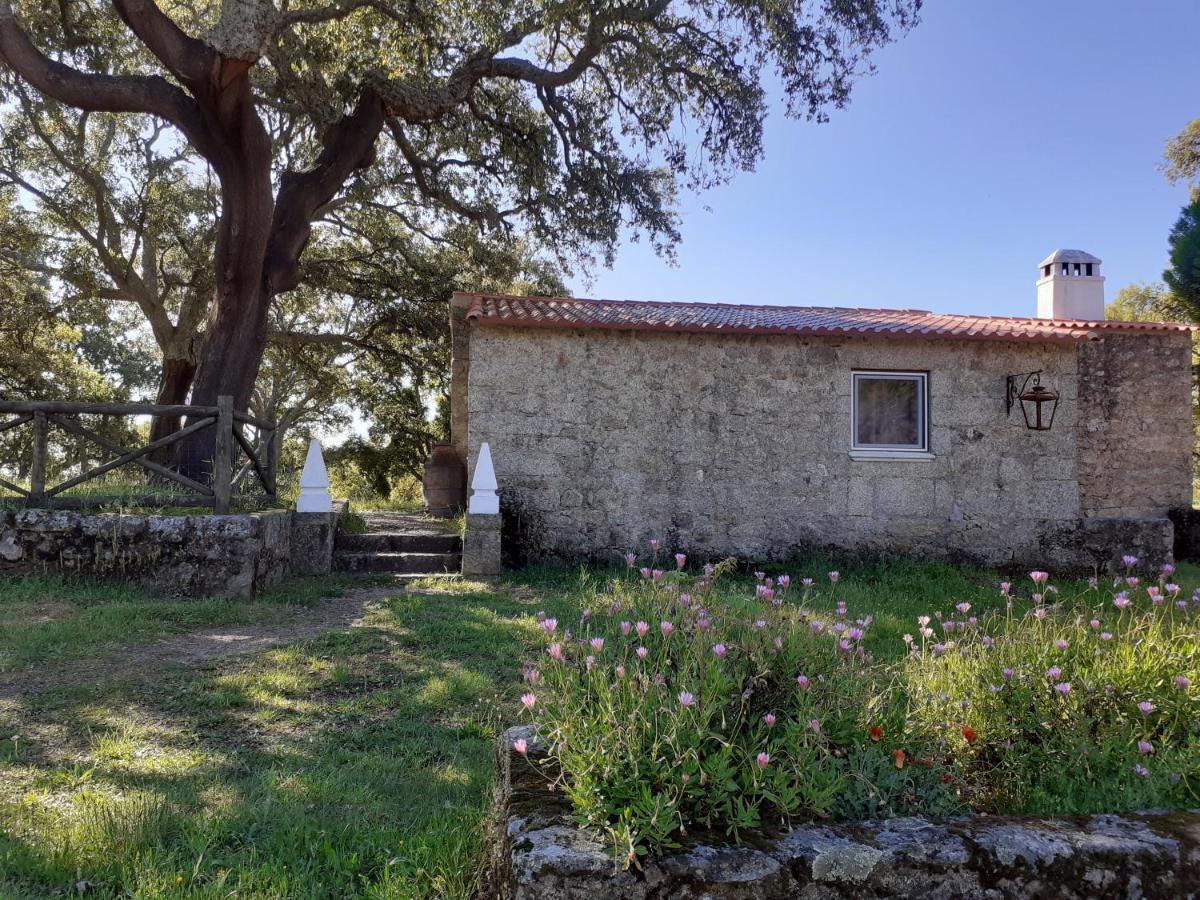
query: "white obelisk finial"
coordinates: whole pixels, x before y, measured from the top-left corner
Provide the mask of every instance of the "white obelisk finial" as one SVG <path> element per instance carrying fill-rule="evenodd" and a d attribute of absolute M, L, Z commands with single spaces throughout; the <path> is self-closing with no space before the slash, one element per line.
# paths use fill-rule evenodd
<path fill-rule="evenodd" d="M 329 488 L 329 478 L 319 442 L 314 438 L 310 442 L 300 480 L 300 490 L 296 507 L 298 512 L 328 513 L 332 511 L 332 500 Z"/>
<path fill-rule="evenodd" d="M 472 494 L 468 506 L 468 514 L 488 514 L 495 515 L 499 513 L 499 499 L 497 493 L 498 486 L 488 443 L 484 442 L 480 447 L 472 483 Z"/>

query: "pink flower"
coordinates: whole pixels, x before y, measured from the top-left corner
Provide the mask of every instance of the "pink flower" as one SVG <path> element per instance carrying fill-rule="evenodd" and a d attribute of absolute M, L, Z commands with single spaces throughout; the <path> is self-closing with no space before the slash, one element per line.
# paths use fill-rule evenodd
<path fill-rule="evenodd" d="M 811 730 L 815 733 L 820 733 L 821 727 L 819 720 L 815 719 L 811 719 L 808 724 Z"/>
<path fill-rule="evenodd" d="M 648 633 L 650 626 L 644 621 L 639 620 L 635 626 L 635 630 L 639 638 L 643 638 Z"/>
<path fill-rule="evenodd" d="M 1006 596 L 1010 593 L 1011 589 L 1011 583 L 1007 581 L 1003 581 L 999 583 L 1000 592 L 1002 596 Z"/>
<path fill-rule="evenodd" d="M 649 546 L 653 552 L 657 552 L 661 545 L 660 539 L 651 539 L 649 542 Z"/>
<path fill-rule="evenodd" d="M 776 722 L 776 716 L 772 713 L 768 713 L 762 718 L 768 728 L 772 728 Z"/>
<path fill-rule="evenodd" d="M 1143 740 L 1139 740 L 1137 745 L 1139 753 L 1143 755 L 1150 755 L 1153 751 L 1153 746 L 1150 742 Z"/>
<path fill-rule="evenodd" d="M 727 649 L 724 644 L 718 643 L 713 646 L 712 649 L 713 654 L 719 659 L 723 659 L 726 655 Z"/>
<path fill-rule="evenodd" d="M 753 626 L 756 630 L 760 630 L 765 628 L 767 623 L 762 619 L 754 621 Z"/>
<path fill-rule="evenodd" d="M 690 606 L 692 601 L 691 595 L 686 593 L 682 593 L 679 598 L 680 605 L 686 607 Z"/>
<path fill-rule="evenodd" d="M 621 635 L 625 636 L 629 635 L 632 628 L 632 624 L 628 621 L 622 621 L 620 624 Z"/>
<path fill-rule="evenodd" d="M 651 574 L 652 580 L 656 583 L 660 581 L 663 577 L 664 573 L 662 570 L 654 569 Z"/>
<path fill-rule="evenodd" d="M 513 749 L 518 753 L 522 755 L 527 754 L 528 746 L 526 739 L 521 738 L 515 740 L 513 744 Z"/>
<path fill-rule="evenodd" d="M 651 575 L 651 569 L 648 567 L 642 567 L 640 570 L 640 574 L 643 579 L 649 579 Z"/>
<path fill-rule="evenodd" d="M 1029 576 L 1035 584 L 1043 584 L 1048 581 L 1049 575 L 1047 572 L 1035 570 L 1030 572 Z"/>
<path fill-rule="evenodd" d="M 674 557 L 678 569 L 683 569 L 686 564 L 687 558 L 686 554 L 682 553 L 676 553 Z"/>
<path fill-rule="evenodd" d="M 755 759 L 760 769 L 765 769 L 770 762 L 770 755 L 765 752 L 760 752 Z"/>
<path fill-rule="evenodd" d="M 706 632 L 710 627 L 710 621 L 706 618 L 700 618 L 697 623 L 697 628 L 702 632 Z"/>
<path fill-rule="evenodd" d="M 665 638 L 669 637 L 675 628 L 672 623 L 664 620 L 660 624 L 660 629 L 663 636 Z"/>
<path fill-rule="evenodd" d="M 623 679 L 625 677 L 626 671 L 625 667 L 622 665 L 617 665 L 615 669 L 615 673 L 619 679 Z"/>
<path fill-rule="evenodd" d="M 1068 647 L 1068 641 L 1062 638 L 1055 640 L 1054 645 L 1059 651 L 1065 651 Z"/>
<path fill-rule="evenodd" d="M 624 556 L 626 563 L 628 568 L 634 568 L 636 564 L 637 557 L 635 553 L 631 552 L 627 552 Z"/>
<path fill-rule="evenodd" d="M 1174 680 L 1174 683 L 1177 688 L 1186 690 L 1189 687 L 1190 683 L 1189 679 L 1183 675 L 1177 675 Z"/>
<path fill-rule="evenodd" d="M 757 581 L 762 582 L 765 576 L 765 573 L 760 571 L 756 571 L 753 573 Z"/>
<path fill-rule="evenodd" d="M 837 584 L 840 576 L 838 570 L 828 572 L 828 577 L 831 583 Z"/>
<path fill-rule="evenodd" d="M 1161 573 L 1164 578 L 1168 578 L 1176 572 L 1176 567 L 1172 564 L 1166 563 L 1161 566 Z"/>
<path fill-rule="evenodd" d="M 971 609 L 971 605 L 966 602 L 962 602 L 958 604 L 957 603 L 956 608 L 960 613 L 965 615 Z"/>
<path fill-rule="evenodd" d="M 1014 675 L 1014 670 L 1010 667 L 1004 667 L 1002 674 L 1005 680 L 1011 680 Z"/>
<path fill-rule="evenodd" d="M 600 637 L 593 637 L 589 642 L 591 647 L 594 652 L 598 653 L 602 651 L 605 643 L 604 638 Z"/>
<path fill-rule="evenodd" d="M 523 674 L 523 679 L 528 683 L 532 685 L 536 685 L 541 683 L 543 679 L 539 671 L 535 668 L 527 668 Z"/>
<path fill-rule="evenodd" d="M 780 588 L 786 589 L 790 584 L 790 576 L 785 574 L 778 576 L 777 583 Z"/>
<path fill-rule="evenodd" d="M 1072 687 L 1070 682 L 1063 682 L 1055 685 L 1054 690 L 1063 697 L 1069 694 Z"/>
<path fill-rule="evenodd" d="M 678 696 L 680 704 L 685 707 L 690 707 L 694 705 L 696 701 L 692 694 L 686 691 L 681 691 Z"/>
<path fill-rule="evenodd" d="M 1122 591 L 1114 597 L 1113 604 L 1119 609 L 1126 609 L 1130 604 L 1130 600 L 1126 592 Z"/>
<path fill-rule="evenodd" d="M 1101 626 L 1100 620 L 1096 619 L 1092 619 L 1089 624 L 1092 630 L 1098 630 Z"/>
<path fill-rule="evenodd" d="M 1131 568 L 1139 562 L 1138 557 L 1131 555 L 1124 555 L 1122 558 L 1123 563 L 1127 568 Z"/>
<path fill-rule="evenodd" d="M 640 658 L 645 658 L 648 653 L 648 649 L 644 646 L 639 646 L 635 651 L 636 655 Z"/>
<path fill-rule="evenodd" d="M 1134 576 L 1128 576 L 1125 580 L 1127 586 L 1132 587 L 1136 587 L 1139 583 L 1139 579 Z"/>
<path fill-rule="evenodd" d="M 1113 636 L 1110 632 L 1102 632 L 1100 635 L 1101 640 L 1108 641 L 1112 640 Z"/>
<path fill-rule="evenodd" d="M 1048 669 L 1046 673 L 1047 677 L 1051 679 L 1057 679 L 1061 674 L 1061 669 L 1055 666 Z"/>
<path fill-rule="evenodd" d="M 1148 778 L 1150 774 L 1149 770 L 1140 764 L 1136 764 L 1133 768 L 1134 773 L 1143 778 Z"/>
<path fill-rule="evenodd" d="M 522 703 L 527 710 L 532 711 L 536 703 L 536 698 L 534 694 L 530 693 L 524 693 L 521 698 Z"/>
<path fill-rule="evenodd" d="M 552 643 L 549 647 L 547 653 L 556 661 L 563 661 L 563 652 L 561 644 L 557 643 Z"/>
<path fill-rule="evenodd" d="M 1154 710 L 1154 705 L 1149 701 L 1141 701 L 1138 705 L 1138 709 L 1145 715 L 1147 715 Z"/>
<path fill-rule="evenodd" d="M 807 691 L 810 687 L 810 679 L 805 675 L 802 674 L 797 676 L 797 683 L 802 691 Z"/>
<path fill-rule="evenodd" d="M 548 634 L 553 634 L 557 627 L 557 620 L 554 618 L 545 618 L 540 624 L 544 631 Z"/>
<path fill-rule="evenodd" d="M 811 587 L 814 583 L 814 579 L 806 577 L 802 579 L 802 587 Z"/>

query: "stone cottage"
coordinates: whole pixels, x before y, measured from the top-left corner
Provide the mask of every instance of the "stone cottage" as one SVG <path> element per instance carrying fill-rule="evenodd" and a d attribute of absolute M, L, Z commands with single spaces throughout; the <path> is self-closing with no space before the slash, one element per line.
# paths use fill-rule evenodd
<path fill-rule="evenodd" d="M 1192 505 L 1191 327 L 1179 324 L 1105 321 L 1101 260 L 1082 251 L 1059 250 L 1040 264 L 1036 318 L 952 315 L 910 310 L 611 301 L 458 293 L 453 298 L 452 434 L 472 472 L 481 442 L 489 442 L 502 497 L 528 554 L 612 560 L 653 537 L 700 557 L 779 558 L 807 545 L 986 562 L 1093 568 L 1123 551 L 1166 560 L 1173 544 L 1168 510 Z"/>

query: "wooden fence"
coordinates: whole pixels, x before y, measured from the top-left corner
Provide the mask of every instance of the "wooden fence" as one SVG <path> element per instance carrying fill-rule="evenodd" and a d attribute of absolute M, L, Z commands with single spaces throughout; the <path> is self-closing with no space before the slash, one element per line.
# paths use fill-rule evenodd
<path fill-rule="evenodd" d="M 27 507 L 76 507 L 89 504 L 122 503 L 129 505 L 160 505 L 165 497 L 180 506 L 212 506 L 217 514 L 228 514 L 233 496 L 252 472 L 270 501 L 276 500 L 278 447 L 276 423 L 264 421 L 234 409 L 232 397 L 221 396 L 215 407 L 134 403 L 96 403 L 0 401 L 0 433 L 26 425 L 32 428 L 32 456 L 28 470 L 28 488 L 0 477 L 0 486 L 22 498 Z M 138 448 L 126 448 L 80 423 L 78 416 L 141 416 L 186 418 L 186 425 L 173 433 Z M 67 491 L 126 465 L 137 465 L 159 479 L 186 487 L 192 494 L 90 495 L 85 499 L 61 496 Z M 57 484 L 47 485 L 51 425 L 117 456 Z M 204 483 L 151 459 L 147 456 L 208 428 L 216 429 L 211 482 Z M 257 429 L 257 446 L 245 435 L 245 425 Z"/>

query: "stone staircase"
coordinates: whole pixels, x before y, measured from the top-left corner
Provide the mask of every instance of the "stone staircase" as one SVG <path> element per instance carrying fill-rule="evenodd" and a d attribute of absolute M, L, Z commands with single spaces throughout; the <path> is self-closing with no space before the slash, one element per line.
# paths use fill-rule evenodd
<path fill-rule="evenodd" d="M 456 574 L 461 570 L 462 545 L 459 536 L 448 531 L 439 521 L 412 515 L 367 512 L 362 514 L 367 523 L 368 532 L 359 534 L 337 534 L 333 558 L 333 571 L 358 574 L 433 575 Z"/>

